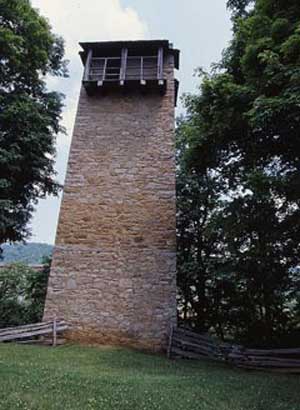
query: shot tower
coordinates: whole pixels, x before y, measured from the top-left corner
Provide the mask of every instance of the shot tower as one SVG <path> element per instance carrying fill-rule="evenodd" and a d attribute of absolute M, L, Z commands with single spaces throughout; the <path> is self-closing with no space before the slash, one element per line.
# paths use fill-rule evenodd
<path fill-rule="evenodd" d="M 85 68 L 71 148 L 45 307 L 44 319 L 60 318 L 69 322 L 72 327 L 67 337 L 72 340 L 87 343 L 123 344 L 153 350 L 165 349 L 169 329 L 176 323 L 176 276 L 175 189 L 174 106 L 176 102 L 178 84 L 174 77 L 174 69 L 179 67 L 179 52 L 166 40 L 150 41 L 130 41 L 81 43 L 82 50 L 80 55 Z"/>

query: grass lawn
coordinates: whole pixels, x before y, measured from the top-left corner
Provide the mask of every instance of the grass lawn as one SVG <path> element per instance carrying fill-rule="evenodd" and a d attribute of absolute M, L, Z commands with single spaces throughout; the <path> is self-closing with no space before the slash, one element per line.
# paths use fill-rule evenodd
<path fill-rule="evenodd" d="M 0 409 L 11 410 L 21 409 L 56 410 L 90 410 L 94 409 L 107 410 L 180 410 L 300 410 L 300 377 L 247 372 L 228 368 L 215 364 L 185 361 L 172 362 L 163 357 L 149 355 L 122 349 L 110 348 L 93 348 L 74 346 L 68 346 L 56 348 L 2 344 L 0 348 Z"/>

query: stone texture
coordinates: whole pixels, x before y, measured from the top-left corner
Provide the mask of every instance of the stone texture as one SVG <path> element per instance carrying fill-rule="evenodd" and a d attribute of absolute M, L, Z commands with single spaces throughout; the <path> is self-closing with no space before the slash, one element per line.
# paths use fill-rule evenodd
<path fill-rule="evenodd" d="M 176 324 L 176 290 L 175 177 L 174 116 L 174 68 L 173 57 L 169 56 L 165 62 L 165 68 L 168 79 L 167 92 L 163 97 L 157 92 L 143 94 L 139 91 L 127 93 L 111 92 L 104 96 L 88 96 L 83 88 L 81 92 L 69 160 L 45 308 L 44 319 L 63 318 L 73 326 L 67 337 L 78 342 L 124 345 L 153 350 L 165 349 L 170 326 Z"/>

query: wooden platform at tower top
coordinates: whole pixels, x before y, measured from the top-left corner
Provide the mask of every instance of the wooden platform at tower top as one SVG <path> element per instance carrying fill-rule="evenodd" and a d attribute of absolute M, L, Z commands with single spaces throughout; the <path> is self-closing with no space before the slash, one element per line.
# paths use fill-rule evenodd
<path fill-rule="evenodd" d="M 178 70 L 179 64 L 179 50 L 173 48 L 172 44 L 167 40 L 142 40 L 140 41 L 84 42 L 79 44 L 83 50 L 80 55 L 85 68 L 83 82 L 83 84 L 88 94 L 92 94 L 98 91 L 106 91 L 116 89 L 133 90 L 131 89 L 152 90 L 157 90 L 162 94 L 166 93 L 167 82 L 164 70 L 165 55 L 174 55 L 174 65 Z M 178 87 L 178 81 L 175 79 L 175 102 L 177 101 Z"/>

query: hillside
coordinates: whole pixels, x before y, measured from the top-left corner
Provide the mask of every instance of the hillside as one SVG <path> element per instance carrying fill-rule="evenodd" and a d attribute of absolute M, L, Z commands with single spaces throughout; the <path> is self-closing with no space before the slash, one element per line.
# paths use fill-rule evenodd
<path fill-rule="evenodd" d="M 40 243 L 32 243 L 24 244 L 18 243 L 20 244 L 12 244 L 14 245 L 5 244 L 1 246 L 3 250 L 2 258 L 0 261 L 1 264 L 6 264 L 16 262 L 22 262 L 28 264 L 40 264 L 42 261 L 44 256 L 50 256 L 52 253 L 53 246 L 48 244 Z"/>
<path fill-rule="evenodd" d="M 54 349 L 45 347 L 0 344 L 0 409 L 7 410 L 25 409 L 40 410 L 190 410 L 299 410 L 300 377 L 296 376 L 251 372 L 229 368 L 225 366 L 202 362 L 184 361 L 169 361 L 164 357 L 109 347 L 97 348 L 74 346 L 66 346 Z"/>

